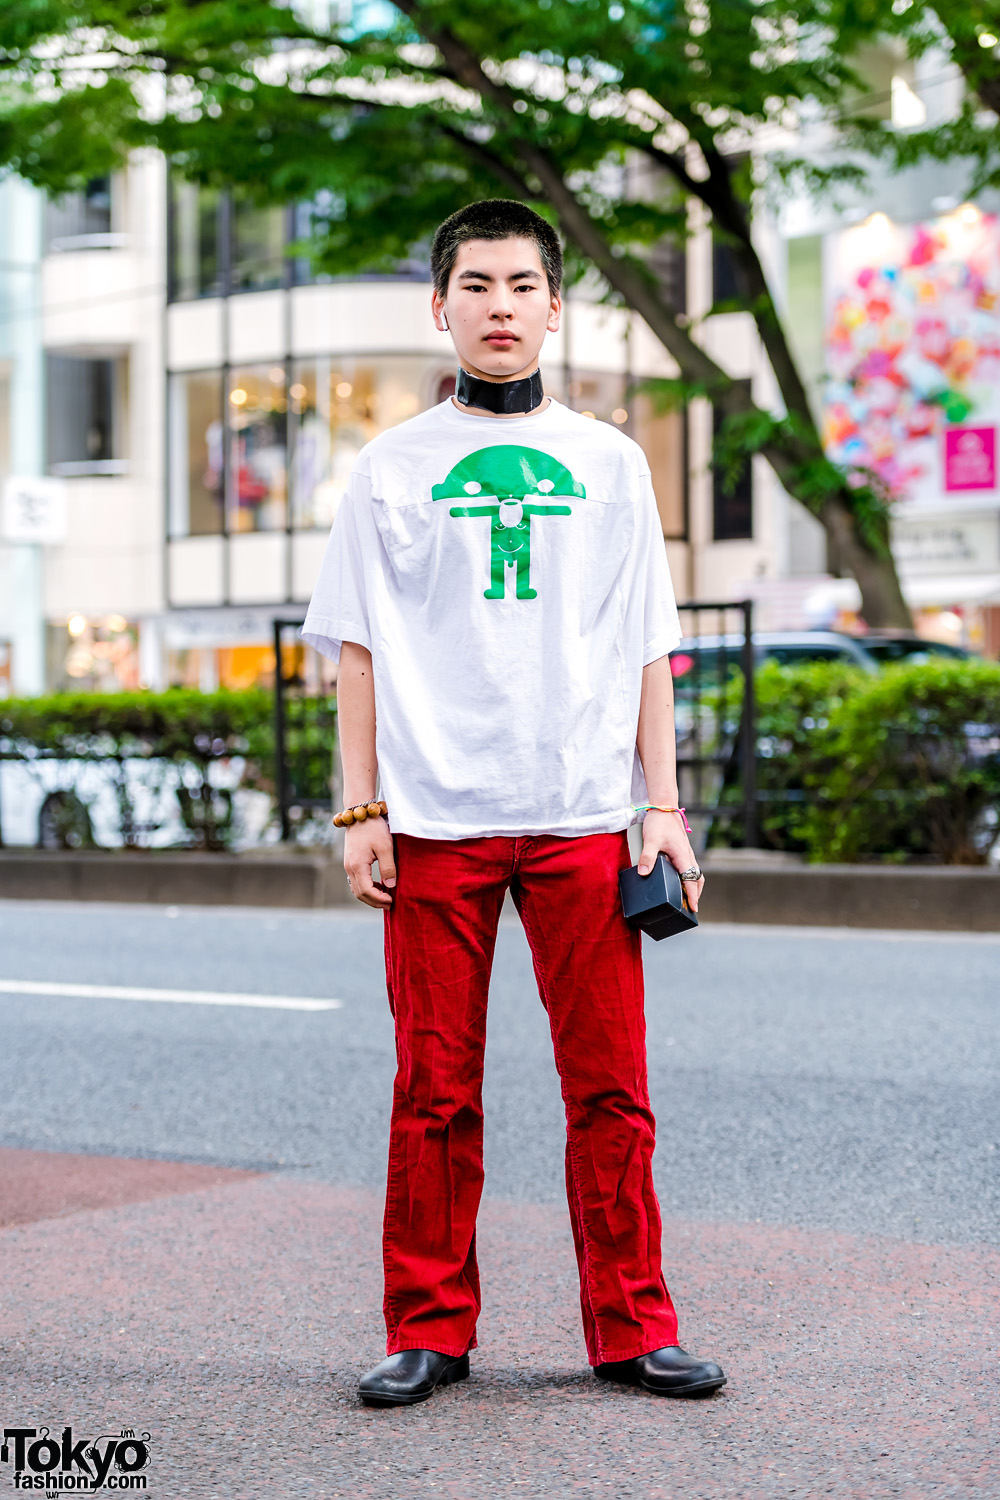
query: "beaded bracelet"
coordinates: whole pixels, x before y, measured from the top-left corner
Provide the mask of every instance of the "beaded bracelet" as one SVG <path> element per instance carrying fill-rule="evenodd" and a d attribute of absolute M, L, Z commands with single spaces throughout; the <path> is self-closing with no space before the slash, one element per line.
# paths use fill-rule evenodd
<path fill-rule="evenodd" d="M 679 806 L 671 807 L 654 804 L 644 804 L 642 805 L 630 804 L 633 810 L 638 813 L 643 813 L 652 810 L 677 813 L 681 816 L 685 829 L 689 834 L 692 831 L 688 822 L 685 808 Z"/>
<path fill-rule="evenodd" d="M 383 801 L 371 801 L 346 808 L 334 816 L 333 822 L 336 827 L 346 827 L 356 822 L 362 822 L 371 817 L 387 816 L 388 812 L 387 804 Z"/>

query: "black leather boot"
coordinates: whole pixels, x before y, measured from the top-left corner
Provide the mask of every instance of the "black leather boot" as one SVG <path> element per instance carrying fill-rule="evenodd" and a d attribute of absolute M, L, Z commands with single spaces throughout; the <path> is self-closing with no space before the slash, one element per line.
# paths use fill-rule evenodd
<path fill-rule="evenodd" d="M 604 1363 L 594 1367 L 594 1374 L 600 1379 L 644 1388 L 658 1395 L 682 1397 L 708 1395 L 726 1384 L 726 1377 L 718 1363 L 700 1360 L 684 1351 L 680 1346 L 668 1346 L 628 1360 Z"/>
<path fill-rule="evenodd" d="M 443 1386 L 468 1378 L 470 1371 L 468 1355 L 454 1357 L 429 1350 L 418 1349 L 402 1351 L 388 1357 L 361 1378 L 359 1392 L 363 1404 L 382 1407 L 414 1404 L 430 1397 L 439 1385 Z"/>

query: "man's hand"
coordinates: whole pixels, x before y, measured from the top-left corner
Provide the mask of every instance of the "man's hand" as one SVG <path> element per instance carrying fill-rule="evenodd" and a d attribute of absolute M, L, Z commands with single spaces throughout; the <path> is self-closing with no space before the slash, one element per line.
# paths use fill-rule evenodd
<path fill-rule="evenodd" d="M 643 824 L 643 846 L 638 866 L 640 875 L 649 875 L 658 854 L 663 851 L 678 873 L 699 866 L 679 813 L 653 810 L 646 813 Z M 696 881 L 684 881 L 684 888 L 691 911 L 697 913 L 699 900 L 704 884 L 704 877 Z"/>
<path fill-rule="evenodd" d="M 346 829 L 345 838 L 344 864 L 352 894 L 361 902 L 377 909 L 383 909 L 391 906 L 392 898 L 388 892 L 396 885 L 396 873 L 392 837 L 385 817 L 370 817 L 363 822 L 355 822 Z M 372 878 L 372 865 L 376 859 L 379 865 L 381 884 L 388 888 L 385 892 L 375 885 Z"/>

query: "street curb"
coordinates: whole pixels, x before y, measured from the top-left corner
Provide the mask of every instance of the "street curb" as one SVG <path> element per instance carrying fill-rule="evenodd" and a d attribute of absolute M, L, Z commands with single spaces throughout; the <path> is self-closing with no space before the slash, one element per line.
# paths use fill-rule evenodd
<path fill-rule="evenodd" d="M 708 861 L 702 911 L 707 921 L 943 931 L 1000 932 L 1000 870 L 949 866 L 919 867 L 840 865 L 743 865 L 732 869 Z"/>
<path fill-rule="evenodd" d="M 734 868 L 709 856 L 701 916 L 706 923 L 714 922 L 950 931 L 1000 932 L 1000 871 L 983 868 L 781 864 L 755 863 L 749 851 Z M 0 899 L 58 900 L 323 909 L 347 904 L 351 899 L 340 859 L 308 851 L 236 854 L 187 852 L 47 851 L 16 849 L 0 851 Z"/>
<path fill-rule="evenodd" d="M 307 851 L 252 855 L 174 851 L 56 851 L 15 849 L 0 851 L 0 899 L 58 900 L 265 907 L 325 908 L 352 900 L 340 860 Z"/>

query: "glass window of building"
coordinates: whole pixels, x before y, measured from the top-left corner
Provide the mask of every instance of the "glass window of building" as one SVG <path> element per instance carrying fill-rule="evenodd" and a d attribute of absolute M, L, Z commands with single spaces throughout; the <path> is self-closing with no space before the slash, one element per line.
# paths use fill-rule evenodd
<path fill-rule="evenodd" d="M 171 183 L 170 245 L 170 295 L 173 300 L 194 300 L 201 297 L 220 295 L 224 289 L 224 263 L 222 230 L 223 208 L 222 196 L 217 189 L 204 187 L 173 177 Z"/>
<path fill-rule="evenodd" d="M 239 367 L 230 372 L 228 393 L 229 455 L 227 486 L 228 530 L 234 532 L 281 530 L 285 527 L 287 488 L 286 442 L 287 405 L 285 370 L 283 365 Z"/>
<path fill-rule="evenodd" d="M 291 411 L 293 524 L 298 528 L 329 528 L 361 448 L 380 432 L 405 420 L 436 400 L 439 370 L 429 370 L 426 359 L 401 356 L 367 360 L 356 360 L 334 357 L 297 361 L 293 366 L 289 395 Z"/>
<path fill-rule="evenodd" d="M 224 442 L 222 412 L 223 383 L 221 370 L 173 375 L 170 382 L 169 420 L 170 534 L 176 536 L 220 534 L 223 529 Z"/>
<path fill-rule="evenodd" d="M 47 201 L 45 211 L 45 248 L 51 253 L 75 248 L 99 248 L 108 244 L 112 229 L 112 179 L 109 175 L 90 179 L 81 192 L 69 193 Z"/>
<path fill-rule="evenodd" d="M 279 206 L 261 207 L 235 198 L 231 206 L 232 241 L 231 254 L 231 290 L 248 291 L 279 287 L 284 284 L 286 261 L 285 253 L 287 210 Z"/>
<path fill-rule="evenodd" d="M 111 692 L 137 689 L 141 686 L 138 635 L 138 625 L 117 614 L 94 618 L 74 613 L 64 624 L 46 623 L 46 678 L 50 690 L 58 692 L 72 691 Z"/>
<path fill-rule="evenodd" d="M 310 240 L 318 231 L 325 217 L 333 212 L 334 195 L 327 190 L 320 190 L 312 199 L 297 202 L 291 211 L 291 240 L 304 251 Z M 298 285 L 329 283 L 335 279 L 329 272 L 316 270 L 309 253 L 299 253 L 292 259 L 292 280 Z"/>
<path fill-rule="evenodd" d="M 717 541 L 730 540 L 750 540 L 753 535 L 753 498 L 752 465 L 750 458 L 745 458 L 735 476 L 725 474 L 717 463 L 713 463 L 713 539 Z M 713 438 L 717 440 L 725 417 L 719 408 L 713 406 Z M 750 381 L 736 382 L 750 389 Z"/>
<path fill-rule="evenodd" d="M 124 428 L 122 408 L 126 386 L 124 360 L 111 358 L 87 358 L 46 353 L 46 411 L 47 457 L 49 472 L 60 475 L 115 474 L 124 470 L 121 436 Z"/>
<path fill-rule="evenodd" d="M 716 233 L 712 235 L 712 287 L 713 307 L 722 306 L 741 301 L 740 274 L 734 251 L 730 244 Z"/>
<path fill-rule="evenodd" d="M 663 296 L 671 308 L 679 312 L 687 312 L 687 248 L 685 243 L 674 241 L 665 237 L 652 247 L 648 254 L 648 265 L 658 282 Z"/>

